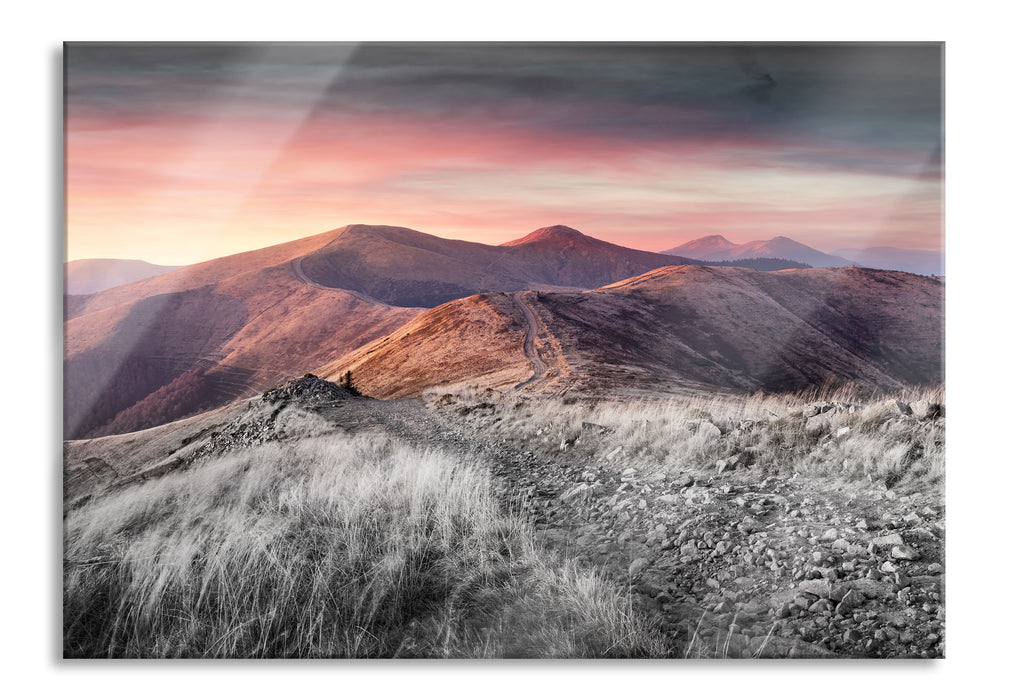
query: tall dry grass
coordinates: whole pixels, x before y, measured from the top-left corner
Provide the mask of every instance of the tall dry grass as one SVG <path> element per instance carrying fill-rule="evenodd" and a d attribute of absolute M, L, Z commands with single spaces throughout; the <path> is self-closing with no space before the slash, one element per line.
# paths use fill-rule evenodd
<path fill-rule="evenodd" d="M 662 656 L 672 653 L 628 607 L 627 599 L 595 575 L 555 560 L 536 547 L 527 524 L 504 514 L 493 500 L 487 471 L 435 451 L 414 449 L 383 435 L 305 439 L 293 444 L 268 444 L 110 495 L 69 513 L 65 523 L 64 608 L 64 654 L 69 657 L 551 657 Z"/>
<path fill-rule="evenodd" d="M 574 401 L 551 398 L 519 397 L 463 386 L 429 391 L 424 399 L 440 411 L 461 414 L 498 440 L 508 440 L 545 456 L 581 460 L 587 464 L 652 471 L 713 469 L 720 459 L 738 458 L 737 465 L 771 475 L 813 474 L 853 481 L 879 481 L 891 486 L 940 485 L 945 473 L 945 421 L 925 421 L 895 415 L 893 400 L 945 404 L 945 390 L 940 386 L 889 394 L 848 386 L 795 393 L 677 397 L 656 400 Z M 818 427 L 808 427 L 802 408 L 817 400 L 858 407 L 853 413 L 846 408 L 830 416 Z"/>

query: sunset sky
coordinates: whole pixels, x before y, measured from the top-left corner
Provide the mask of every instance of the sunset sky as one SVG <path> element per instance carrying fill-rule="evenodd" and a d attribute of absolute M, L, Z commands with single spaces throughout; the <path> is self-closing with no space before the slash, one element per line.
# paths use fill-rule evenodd
<path fill-rule="evenodd" d="M 549 224 L 567 224 L 591 236 L 646 250 L 664 250 L 702 235 L 721 234 L 737 243 L 783 235 L 824 250 L 882 245 L 939 250 L 943 244 L 942 49 L 938 44 L 855 45 L 433 44 L 71 44 L 66 47 L 67 258 L 138 258 L 161 264 L 185 264 L 299 238 L 353 223 L 400 225 L 445 237 L 499 244 Z"/>

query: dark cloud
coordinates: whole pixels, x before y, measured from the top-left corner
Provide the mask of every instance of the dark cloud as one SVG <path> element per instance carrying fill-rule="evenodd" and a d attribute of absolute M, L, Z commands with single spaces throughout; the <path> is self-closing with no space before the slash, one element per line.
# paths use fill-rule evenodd
<path fill-rule="evenodd" d="M 544 129 L 646 141 L 752 137 L 814 142 L 859 151 L 882 149 L 929 154 L 941 143 L 942 47 L 938 44 L 683 44 L 344 43 L 340 44 L 70 44 L 67 48 L 67 84 L 69 109 L 116 116 L 168 118 L 197 114 L 223 95 L 248 105 L 248 113 L 266 115 L 295 103 L 311 101 L 313 119 L 322 120 L 376 114 L 433 118 L 474 118 L 493 128 Z"/>

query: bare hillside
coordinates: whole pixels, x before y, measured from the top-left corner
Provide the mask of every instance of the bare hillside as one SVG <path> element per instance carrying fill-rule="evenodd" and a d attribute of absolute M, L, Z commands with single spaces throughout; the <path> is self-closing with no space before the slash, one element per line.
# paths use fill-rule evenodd
<path fill-rule="evenodd" d="M 421 310 L 391 307 L 346 291 L 321 288 L 303 283 L 287 263 L 261 269 L 254 269 L 193 288 L 187 284 L 194 278 L 182 275 L 174 282 L 147 280 L 111 290 L 105 294 L 137 297 L 69 319 L 65 325 L 64 386 L 65 434 L 69 437 L 85 437 L 138 430 L 217 407 L 290 376 L 302 373 L 397 328 Z M 194 274 L 204 278 L 223 275 L 235 268 L 225 265 Z"/>
<path fill-rule="evenodd" d="M 535 292 L 509 295 L 484 295 L 454 302 L 417 317 L 409 328 L 326 366 L 322 372 L 331 377 L 350 369 L 363 391 L 379 397 L 416 395 L 422 387 L 477 380 L 486 386 L 504 387 L 526 382 L 531 391 L 603 392 L 636 393 L 657 390 L 787 390 L 852 382 L 879 388 L 897 388 L 942 380 L 942 310 L 944 286 L 941 281 L 909 274 L 852 268 L 793 270 L 763 273 L 737 268 L 674 265 L 589 292 Z M 482 327 L 497 327 L 501 332 L 469 335 L 458 330 L 479 307 Z M 546 364 L 543 372 L 536 371 L 536 360 Z M 524 317 L 515 315 L 524 305 L 529 313 Z"/>
<path fill-rule="evenodd" d="M 324 286 L 356 290 L 391 304 L 406 306 L 432 306 L 481 292 L 569 288 L 593 288 L 667 265 L 694 262 L 686 259 L 626 248 L 592 238 L 566 226 L 552 226 L 540 229 L 521 239 L 498 246 L 441 238 L 402 227 L 353 225 L 346 227 L 328 244 L 304 258 L 300 264 L 307 277 Z"/>
<path fill-rule="evenodd" d="M 66 436 L 76 438 L 137 430 L 213 408 L 286 377 L 317 367 L 401 326 L 420 312 L 419 308 L 485 291 L 501 290 L 590 288 L 670 263 L 671 257 L 614 246 L 561 226 L 541 229 L 504 247 L 449 240 L 399 227 L 353 225 L 296 241 L 204 262 L 92 294 L 67 296 L 64 351 Z M 415 358 L 399 367 L 412 375 L 402 379 L 410 389 L 387 387 L 382 390 L 402 392 L 426 387 L 445 367 Z M 488 370 L 486 357 L 480 362 L 450 363 L 452 376 L 483 376 Z M 464 331 L 470 343 L 480 337 L 473 327 Z M 464 313 L 454 321 L 460 329 L 468 322 Z M 454 351 L 442 347 L 441 354 L 454 355 Z"/>

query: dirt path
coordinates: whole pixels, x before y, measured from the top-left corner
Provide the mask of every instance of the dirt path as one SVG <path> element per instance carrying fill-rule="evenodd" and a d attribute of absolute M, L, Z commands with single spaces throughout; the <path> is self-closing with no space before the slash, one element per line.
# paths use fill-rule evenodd
<path fill-rule="evenodd" d="M 317 283 L 309 278 L 304 272 L 302 266 L 302 259 L 301 257 L 291 260 L 291 267 L 296 278 L 310 286 L 321 289 L 329 289 L 329 288 Z"/>
<path fill-rule="evenodd" d="M 539 325 L 534 313 L 523 297 L 531 292 L 519 292 L 512 295 L 514 300 L 518 303 L 525 317 L 527 326 L 523 347 L 524 353 L 532 363 L 534 371 L 531 377 L 514 387 L 520 389 L 539 379 L 547 369 L 546 365 L 539 356 L 535 346 L 536 339 L 539 329 Z"/>
<path fill-rule="evenodd" d="M 293 273 L 298 280 L 306 284 L 315 288 L 346 293 L 362 301 L 383 306 L 389 306 L 388 304 L 380 300 L 355 290 L 325 286 L 316 282 L 307 276 L 303 269 L 302 264 L 303 257 L 291 260 L 291 268 Z"/>

